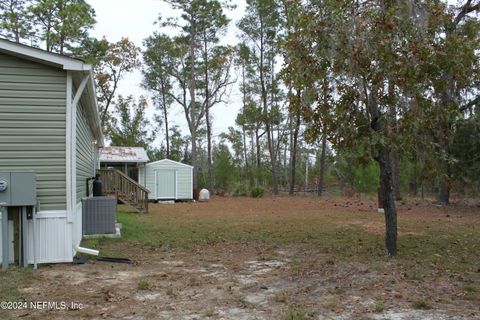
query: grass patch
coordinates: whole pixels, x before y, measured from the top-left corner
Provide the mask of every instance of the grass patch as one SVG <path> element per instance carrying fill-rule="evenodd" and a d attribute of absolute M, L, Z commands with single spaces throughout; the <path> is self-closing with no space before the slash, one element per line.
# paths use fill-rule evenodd
<path fill-rule="evenodd" d="M 198 277 L 192 276 L 189 279 L 189 285 L 192 286 L 199 286 L 201 285 L 201 281 Z"/>
<path fill-rule="evenodd" d="M 467 293 L 475 293 L 477 292 L 477 288 L 473 285 L 472 284 L 468 284 L 463 286 L 463 291 L 465 291 Z"/>
<path fill-rule="evenodd" d="M 338 307 L 340 300 L 335 296 L 329 296 L 331 297 L 326 297 L 322 303 L 321 304 L 324 308 L 328 310 L 333 311 Z"/>
<path fill-rule="evenodd" d="M 423 281 L 423 276 L 418 272 L 414 270 L 406 273 L 406 277 L 408 280 L 415 281 Z"/>
<path fill-rule="evenodd" d="M 298 309 L 293 306 L 289 306 L 286 312 L 283 314 L 282 319 L 285 320 L 305 320 L 310 319 L 303 310 Z"/>
<path fill-rule="evenodd" d="M 27 286 L 34 281 L 38 279 L 37 275 L 33 269 L 34 268 L 20 268 L 16 266 L 10 266 L 9 270 L 5 272 L 0 273 L 0 301 L 15 302 L 26 301 L 28 297 L 23 293 L 19 289 Z M 9 318 L 3 316 L 9 311 L 0 309 L 0 318 Z"/>
<path fill-rule="evenodd" d="M 472 284 L 467 284 L 463 286 L 463 290 L 465 294 L 466 299 L 471 300 L 476 300 L 478 299 L 480 295 L 479 295 L 477 287 L 476 287 Z"/>
<path fill-rule="evenodd" d="M 429 305 L 425 299 L 421 298 L 419 298 L 413 302 L 413 308 L 421 310 L 424 310 L 431 309 L 430 305 Z"/>
<path fill-rule="evenodd" d="M 89 239 L 85 241 L 85 247 L 93 249 L 95 249 L 99 248 L 101 243 L 101 239 Z"/>
<path fill-rule="evenodd" d="M 274 297 L 274 301 L 278 303 L 287 303 L 289 299 L 289 297 L 287 293 L 285 292 L 279 292 L 281 293 L 277 293 Z"/>
<path fill-rule="evenodd" d="M 172 287 L 168 287 L 166 290 L 166 295 L 168 296 L 172 296 L 174 295 L 174 291 Z"/>
<path fill-rule="evenodd" d="M 374 311 L 377 313 L 382 313 L 384 310 L 384 303 L 380 301 L 378 301 L 375 303 L 375 307 Z"/>
<path fill-rule="evenodd" d="M 297 221 L 295 214 L 286 221 L 274 216 L 258 216 L 256 221 L 244 221 L 247 219 L 240 214 L 232 218 L 206 217 L 192 215 L 186 216 L 172 214 L 154 217 L 152 214 L 142 215 L 120 210 L 117 214 L 117 219 L 123 225 L 122 236 L 118 241 L 127 241 L 147 247 L 191 249 L 198 246 L 222 244 L 229 242 L 244 244 L 256 243 L 268 248 L 273 248 L 293 244 L 312 244 L 322 252 L 335 253 L 335 256 L 370 256 L 375 252 L 383 252 L 382 236 L 372 235 L 365 237 L 363 248 L 358 248 L 352 245 L 355 239 L 364 234 L 360 227 L 354 226 L 348 227 L 322 223 L 318 221 Z M 334 258 L 326 258 L 325 264 L 330 265 L 335 263 Z M 275 257 L 266 254 L 259 260 L 270 260 Z"/>
<path fill-rule="evenodd" d="M 208 318 L 212 318 L 217 316 L 218 314 L 212 309 L 208 309 L 210 310 L 206 310 L 204 313 L 204 316 Z"/>
<path fill-rule="evenodd" d="M 148 279 L 144 278 L 145 279 L 141 279 L 138 283 L 137 288 L 140 290 L 147 290 L 151 288 L 151 285 Z"/>
<path fill-rule="evenodd" d="M 27 285 L 31 282 L 37 279 L 36 275 L 33 268 L 20 268 L 15 266 L 11 266 L 9 270 L 1 276 L 0 291 L 0 301 L 23 301 L 27 298 L 18 289 Z"/>
<path fill-rule="evenodd" d="M 330 288 L 328 291 L 332 294 L 337 295 L 341 295 L 346 293 L 344 292 L 346 292 L 344 288 L 338 287 L 333 287 L 335 288 Z"/>
<path fill-rule="evenodd" d="M 273 208 L 268 199 L 226 198 L 217 201 L 223 201 L 221 212 L 213 212 L 209 209 L 194 203 L 160 207 L 152 205 L 150 214 L 141 214 L 130 212 L 121 205 L 116 217 L 123 226 L 121 239 L 108 239 L 93 243 L 91 247 L 100 247 L 102 255 L 117 244 L 128 241 L 134 247 L 153 247 L 168 251 L 176 249 L 187 250 L 220 244 L 224 246 L 230 243 L 259 245 L 264 251 L 258 260 L 271 260 L 274 249 L 290 245 L 296 245 L 307 249 L 314 247 L 316 252 L 323 255 L 320 264 L 329 266 L 347 259 L 353 262 L 359 262 L 374 266 L 380 271 L 386 261 L 392 261 L 402 269 L 410 271 L 406 274 L 407 280 L 420 281 L 424 280 L 422 274 L 414 271 L 435 266 L 441 269 L 457 272 L 471 271 L 475 263 L 475 246 L 480 240 L 480 231 L 468 220 L 455 222 L 455 229 L 437 218 L 425 216 L 421 222 L 413 215 L 399 216 L 398 225 L 412 233 L 404 236 L 399 235 L 397 257 L 387 259 L 384 254 L 383 216 L 346 208 L 324 208 L 320 205 L 301 215 L 281 213 L 282 208 Z M 229 203 L 243 201 L 251 208 L 246 212 L 241 205 L 232 209 Z M 379 232 L 367 232 L 363 224 L 377 224 Z M 303 261 L 294 271 L 302 272 L 304 265 Z M 119 256 L 115 251 L 111 251 L 111 256 Z M 254 207 L 247 201 L 254 201 Z"/>

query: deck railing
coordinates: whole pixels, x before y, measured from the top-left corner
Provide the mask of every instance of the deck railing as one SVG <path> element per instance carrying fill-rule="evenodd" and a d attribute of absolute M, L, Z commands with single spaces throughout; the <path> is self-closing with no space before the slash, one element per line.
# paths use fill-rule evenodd
<path fill-rule="evenodd" d="M 133 208 L 139 212 L 148 212 L 148 198 L 149 190 L 138 183 L 119 170 L 113 169 L 98 169 L 97 172 L 99 173 L 102 184 L 102 192 L 107 195 L 115 194 L 117 200 Z"/>

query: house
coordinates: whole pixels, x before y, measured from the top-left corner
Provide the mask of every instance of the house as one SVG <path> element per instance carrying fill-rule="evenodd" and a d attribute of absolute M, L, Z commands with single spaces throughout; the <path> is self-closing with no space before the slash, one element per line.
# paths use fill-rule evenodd
<path fill-rule="evenodd" d="M 99 149 L 99 157 L 100 167 L 97 171 L 102 182 L 102 191 L 105 195 L 116 198 L 118 202 L 125 204 L 135 211 L 142 213 L 148 212 L 148 195 L 150 191 L 139 183 L 139 170 L 147 163 L 149 159 L 145 149 L 138 147 L 104 147 Z"/>
<path fill-rule="evenodd" d="M 80 60 L 0 39 L 0 171 L 32 171 L 36 174 L 37 194 L 36 234 L 33 240 L 32 223 L 30 219 L 28 230 L 29 247 L 35 247 L 37 263 L 71 262 L 78 249 L 82 236 L 82 208 L 81 199 L 88 195 L 88 179 L 95 175 L 98 162 L 98 148 L 103 146 L 103 138 L 98 113 L 92 67 Z M 28 262 L 32 263 L 32 250 L 29 250 Z"/>
<path fill-rule="evenodd" d="M 120 147 L 112 146 L 110 147 L 104 147 L 99 149 L 99 157 L 100 167 L 105 169 L 109 168 L 113 168 L 123 172 L 126 175 L 138 182 L 138 172 L 140 167 L 144 167 L 149 160 L 147 153 L 145 149 L 141 147 Z"/>
<path fill-rule="evenodd" d="M 140 167 L 139 172 L 139 182 L 147 188 L 150 192 L 148 196 L 150 200 L 193 200 L 193 167 L 189 165 L 167 159 L 161 160 L 149 163 L 144 167 Z"/>

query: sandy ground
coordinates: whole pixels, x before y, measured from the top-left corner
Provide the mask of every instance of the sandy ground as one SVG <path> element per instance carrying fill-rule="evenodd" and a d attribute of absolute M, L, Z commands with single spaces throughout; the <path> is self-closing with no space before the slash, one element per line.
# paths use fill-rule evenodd
<path fill-rule="evenodd" d="M 82 265 L 62 264 L 43 266 L 38 270 L 38 280 L 20 290 L 32 301 L 50 301 L 65 302 L 71 307 L 64 310 L 19 310 L 11 312 L 9 316 L 30 319 L 287 319 L 302 319 L 287 316 L 299 311 L 308 319 L 480 319 L 480 303 L 478 296 L 468 298 L 461 288 L 468 282 L 480 291 L 480 269 L 459 273 L 447 273 L 433 267 L 421 280 L 408 280 L 403 266 L 387 259 L 371 262 L 345 258 L 337 259 L 316 250 L 314 246 L 296 243 L 266 248 L 258 243 L 236 243 L 228 242 L 196 247 L 190 249 L 145 247 L 121 242 L 110 244 L 114 248 L 125 251 L 133 264 L 108 263 L 92 260 Z M 266 212 L 273 217 L 288 217 L 300 209 L 303 220 L 319 215 L 349 212 L 370 212 L 376 207 L 372 200 L 329 199 L 320 203 L 309 198 L 283 199 L 268 198 L 263 200 L 217 198 L 209 203 L 199 204 L 152 205 L 150 213 L 161 223 L 163 215 L 214 217 L 228 219 L 242 212 L 253 217 L 260 212 Z M 460 205 L 454 209 L 442 209 L 412 202 L 398 205 L 400 214 L 430 221 L 444 220 L 453 224 L 480 223 L 480 208 Z M 368 221 L 352 219 L 349 223 L 362 225 L 366 232 L 374 234 L 383 232 L 382 220 Z M 419 297 L 428 301 L 429 310 L 420 310 L 412 307 Z M 400 229 L 400 235 L 422 235 L 421 228 Z"/>

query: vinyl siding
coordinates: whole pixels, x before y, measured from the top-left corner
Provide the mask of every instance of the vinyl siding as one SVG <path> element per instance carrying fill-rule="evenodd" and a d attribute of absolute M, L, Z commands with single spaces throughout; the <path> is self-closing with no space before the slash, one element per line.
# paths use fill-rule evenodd
<path fill-rule="evenodd" d="M 66 71 L 60 70 L 0 53 L 0 170 L 34 170 L 37 174 L 37 195 L 41 205 L 41 210 L 66 210 L 66 150 L 65 146 L 66 108 Z"/>
<path fill-rule="evenodd" d="M 143 185 L 150 190 L 149 199 L 156 199 L 155 176 L 156 176 L 155 171 L 158 170 L 173 170 L 177 171 L 176 182 L 177 180 L 177 194 L 176 199 L 192 199 L 192 171 L 191 167 L 190 167 L 170 161 L 160 161 L 147 164 L 145 168 L 141 167 L 139 170 L 139 182 Z M 146 170 L 146 176 L 144 175 Z"/>
<path fill-rule="evenodd" d="M 87 196 L 86 189 L 87 184 L 86 179 L 93 177 L 94 173 L 95 157 L 94 151 L 92 143 L 94 137 L 88 123 L 87 117 L 84 109 L 80 104 L 77 108 L 77 114 L 76 137 L 77 135 L 76 150 L 77 167 L 76 172 L 76 185 L 77 203 L 81 202 L 82 198 Z"/>

